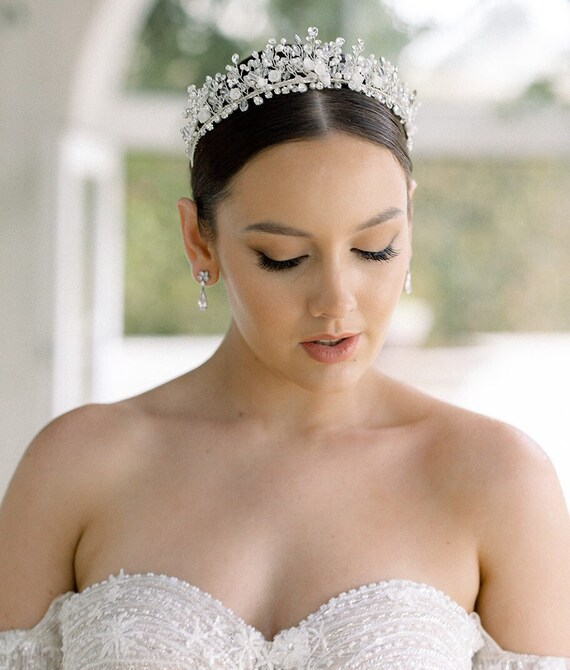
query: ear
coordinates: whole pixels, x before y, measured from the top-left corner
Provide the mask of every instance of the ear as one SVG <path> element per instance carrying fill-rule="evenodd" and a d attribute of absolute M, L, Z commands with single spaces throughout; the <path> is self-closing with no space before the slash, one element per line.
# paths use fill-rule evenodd
<path fill-rule="evenodd" d="M 195 202 L 188 198 L 180 198 L 177 203 L 178 212 L 180 216 L 181 228 L 186 255 L 192 267 L 193 273 L 197 281 L 197 273 L 202 270 L 208 270 L 210 277 L 210 284 L 217 282 L 219 277 L 219 268 L 215 256 L 213 242 L 206 240 L 201 236 L 198 224 L 197 207 Z"/>

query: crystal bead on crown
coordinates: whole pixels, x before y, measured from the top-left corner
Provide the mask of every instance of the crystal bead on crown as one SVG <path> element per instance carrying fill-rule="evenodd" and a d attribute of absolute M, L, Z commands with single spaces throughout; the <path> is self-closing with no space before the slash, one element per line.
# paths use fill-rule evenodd
<path fill-rule="evenodd" d="M 193 84 L 188 87 L 188 102 L 184 114 L 187 121 L 181 131 L 192 166 L 196 143 L 220 121 L 236 111 L 247 111 L 251 99 L 256 106 L 276 94 L 340 87 L 344 86 L 376 99 L 394 112 L 404 126 L 408 148 L 412 150 L 412 138 L 416 129 L 413 123 L 418 106 L 415 90 L 410 92 L 407 85 L 400 81 L 396 67 L 382 57 L 378 58 L 373 54 L 363 57 L 364 43 L 360 38 L 352 48 L 352 54 L 341 51 L 345 41 L 341 36 L 329 42 L 319 40 L 317 27 L 308 27 L 305 43 L 297 33 L 293 44 L 287 44 L 286 38 L 269 39 L 262 52 L 254 51 L 246 63 L 240 64 L 239 54 L 233 54 L 225 74 L 217 73 L 214 77 L 208 76 L 200 88 Z"/>

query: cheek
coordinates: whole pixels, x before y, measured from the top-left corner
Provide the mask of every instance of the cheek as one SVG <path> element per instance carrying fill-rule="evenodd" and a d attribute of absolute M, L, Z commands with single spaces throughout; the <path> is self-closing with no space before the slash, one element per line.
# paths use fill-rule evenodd
<path fill-rule="evenodd" d="M 245 319 L 260 321 L 278 320 L 285 312 L 279 308 L 286 303 L 289 307 L 287 311 L 290 312 L 290 306 L 298 302 L 291 297 L 291 280 L 277 272 L 267 272 L 258 266 L 254 257 L 242 249 L 237 249 L 229 243 L 219 244 L 218 251 L 218 258 L 226 292 L 233 317 L 238 323 L 243 322 L 244 328 L 248 326 Z"/>
<path fill-rule="evenodd" d="M 396 291 L 394 282 L 386 283 L 370 285 L 362 292 L 358 302 L 361 309 L 366 311 L 373 319 L 375 314 L 379 318 L 385 318 L 387 312 L 391 312 L 398 300 L 399 291 Z"/>
<path fill-rule="evenodd" d="M 294 301 L 290 298 L 288 290 L 284 290 L 280 282 L 269 273 L 267 279 L 256 267 L 245 272 L 235 268 L 233 272 L 227 273 L 224 279 L 231 310 L 234 319 L 242 330 L 254 331 L 261 330 L 266 331 L 284 320 L 281 316 L 290 315 Z M 287 309 L 283 308 L 287 305 Z"/>
<path fill-rule="evenodd" d="M 387 261 L 363 261 L 364 265 L 361 266 L 362 274 L 362 280 L 367 290 L 375 296 L 377 300 L 383 302 L 387 301 L 390 302 L 401 293 L 407 268 L 407 255 L 402 251 L 398 250 L 398 255 Z"/>

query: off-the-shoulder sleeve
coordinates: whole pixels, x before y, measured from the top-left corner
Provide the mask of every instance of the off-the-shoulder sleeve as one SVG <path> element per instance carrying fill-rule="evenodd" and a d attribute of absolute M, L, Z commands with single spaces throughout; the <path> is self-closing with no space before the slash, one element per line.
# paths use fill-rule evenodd
<path fill-rule="evenodd" d="M 503 650 L 494 639 L 485 631 L 477 614 L 470 615 L 476 620 L 485 645 L 473 656 L 473 670 L 570 670 L 570 658 L 524 654 Z"/>
<path fill-rule="evenodd" d="M 53 601 L 41 621 L 32 628 L 6 631 L 0 632 L 0 670 L 60 670 L 62 666 L 62 648 L 60 628 L 60 608 L 71 594 L 63 594 Z"/>

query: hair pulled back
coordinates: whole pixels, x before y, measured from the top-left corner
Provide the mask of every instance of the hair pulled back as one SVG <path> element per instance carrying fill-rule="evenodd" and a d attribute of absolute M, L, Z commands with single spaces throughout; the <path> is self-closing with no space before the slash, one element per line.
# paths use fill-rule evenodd
<path fill-rule="evenodd" d="M 326 89 L 277 95 L 263 101 L 262 105 L 251 105 L 245 112 L 237 111 L 217 124 L 198 141 L 194 156 L 194 166 L 191 171 L 191 188 L 197 207 L 200 233 L 204 239 L 216 239 L 215 208 L 230 192 L 232 179 L 253 156 L 265 149 L 284 142 L 321 138 L 333 131 L 341 131 L 378 144 L 390 150 L 403 169 L 408 185 L 412 170 L 412 164 L 407 148 L 405 131 L 398 117 L 382 103 L 362 93 L 344 87 L 339 89 Z"/>

